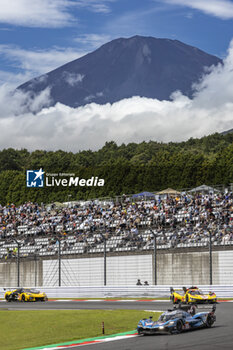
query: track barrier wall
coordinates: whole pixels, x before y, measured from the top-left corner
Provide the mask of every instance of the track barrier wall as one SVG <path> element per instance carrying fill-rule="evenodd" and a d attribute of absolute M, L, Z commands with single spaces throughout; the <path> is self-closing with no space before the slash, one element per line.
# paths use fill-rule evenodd
<path fill-rule="evenodd" d="M 162 298 L 170 296 L 170 286 L 135 286 L 121 287 L 111 286 L 105 287 L 94 286 L 92 287 L 86 286 L 78 287 L 80 286 L 58 287 L 37 287 L 36 289 L 40 290 L 46 293 L 49 298 L 112 298 Z M 215 285 L 199 285 L 198 287 L 205 293 L 211 291 L 215 292 L 218 298 L 233 298 L 233 285 L 227 285 L 223 286 Z M 5 292 L 3 288 L 0 288 L 0 298 L 3 298 Z M 182 285 L 175 285 L 177 286 L 172 286 L 173 288 L 182 289 Z M 10 287 L 11 290 L 14 287 Z M 4 287 L 7 289 L 9 287 Z"/>

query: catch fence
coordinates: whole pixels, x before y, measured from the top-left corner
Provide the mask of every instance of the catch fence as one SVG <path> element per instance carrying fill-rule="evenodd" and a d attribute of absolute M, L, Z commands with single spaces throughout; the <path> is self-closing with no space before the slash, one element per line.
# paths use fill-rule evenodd
<path fill-rule="evenodd" d="M 33 256 L 21 257 L 19 248 L 16 256 L 9 258 L 0 260 L 0 286 L 49 286 L 53 287 L 68 286 L 107 286 L 111 285 L 120 286 L 136 285 L 139 279 L 142 284 L 157 285 L 173 285 L 177 284 L 186 285 L 213 285 L 231 284 L 233 280 L 233 242 L 227 242 L 231 244 L 214 245 L 210 234 L 209 241 L 204 245 L 194 244 L 188 247 L 172 247 L 164 249 L 157 245 L 155 236 L 153 242 L 154 246 L 148 250 L 140 251 L 109 252 L 106 248 L 106 240 L 102 251 L 96 254 L 77 254 L 63 255 L 60 247 L 54 255 L 42 256 L 35 254 Z"/>

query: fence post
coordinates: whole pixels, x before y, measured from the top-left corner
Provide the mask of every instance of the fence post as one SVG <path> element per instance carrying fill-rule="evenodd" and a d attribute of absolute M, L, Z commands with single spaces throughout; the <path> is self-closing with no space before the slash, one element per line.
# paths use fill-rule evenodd
<path fill-rule="evenodd" d="M 34 256 L 35 270 L 35 288 L 37 285 L 37 257 L 36 252 Z"/>
<path fill-rule="evenodd" d="M 61 242 L 59 238 L 58 240 L 58 284 L 60 288 L 61 285 Z"/>
<path fill-rule="evenodd" d="M 17 257 L 17 272 L 18 276 L 17 281 L 18 287 L 20 287 L 20 245 L 17 241 L 18 246 Z"/>
<path fill-rule="evenodd" d="M 154 285 L 157 285 L 157 240 L 156 233 L 153 233 L 155 232 L 151 230 L 153 229 L 150 230 L 153 235 L 154 239 L 154 248 L 153 246 L 154 250 L 153 256 L 154 264 Z"/>
<path fill-rule="evenodd" d="M 106 286 L 106 239 L 104 236 L 104 286 Z"/>
<path fill-rule="evenodd" d="M 14 238 L 12 239 L 16 242 L 17 246 L 17 286 L 20 287 L 20 243 Z"/>
<path fill-rule="evenodd" d="M 212 285 L 212 231 L 210 227 L 209 234 L 209 277 L 210 285 Z"/>
<path fill-rule="evenodd" d="M 154 236 L 154 284 L 157 285 L 157 239 L 155 233 Z"/>
<path fill-rule="evenodd" d="M 106 278 L 106 268 L 107 270 L 106 263 L 106 237 L 101 231 L 100 234 L 104 243 L 104 285 L 105 287 L 107 283 Z"/>

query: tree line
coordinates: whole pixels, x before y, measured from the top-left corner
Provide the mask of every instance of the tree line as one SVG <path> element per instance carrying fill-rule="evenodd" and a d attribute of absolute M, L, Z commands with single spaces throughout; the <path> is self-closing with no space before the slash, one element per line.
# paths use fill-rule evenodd
<path fill-rule="evenodd" d="M 0 204 L 14 203 L 19 204 L 28 201 L 32 201 L 48 203 L 54 201 L 63 201 L 106 197 L 139 192 L 144 190 L 155 191 L 170 187 L 179 189 L 195 187 L 204 183 L 208 185 L 233 183 L 233 133 L 223 135 L 217 133 L 197 139 L 192 138 L 185 142 L 177 142 L 163 143 L 152 141 L 147 142 L 123 144 L 119 146 L 114 142 L 108 142 L 98 151 L 87 150 L 78 152 L 52 151 L 38 150 L 31 152 L 25 149 L 17 150 L 11 148 L 0 151 Z M 94 175 L 105 180 L 105 187 L 59 187 L 34 189 L 26 188 L 26 169 L 41 169 L 49 173 L 61 172 L 74 173 L 81 178 L 87 179 Z"/>

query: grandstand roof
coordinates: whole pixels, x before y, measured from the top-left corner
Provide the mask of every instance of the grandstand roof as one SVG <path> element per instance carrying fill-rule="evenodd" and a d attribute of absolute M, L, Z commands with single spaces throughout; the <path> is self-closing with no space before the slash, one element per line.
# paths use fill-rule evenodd
<path fill-rule="evenodd" d="M 165 189 L 161 191 L 156 193 L 158 195 L 166 194 L 175 195 L 180 194 L 180 192 L 171 188 L 166 188 L 168 189 Z"/>
<path fill-rule="evenodd" d="M 219 192 L 218 190 L 210 186 L 208 186 L 204 184 L 202 185 L 197 187 L 190 190 L 189 192 Z"/>
<path fill-rule="evenodd" d="M 135 194 L 131 197 L 135 197 L 133 198 L 138 197 L 155 197 L 155 194 L 154 194 L 150 192 L 145 191 L 137 194 Z"/>

